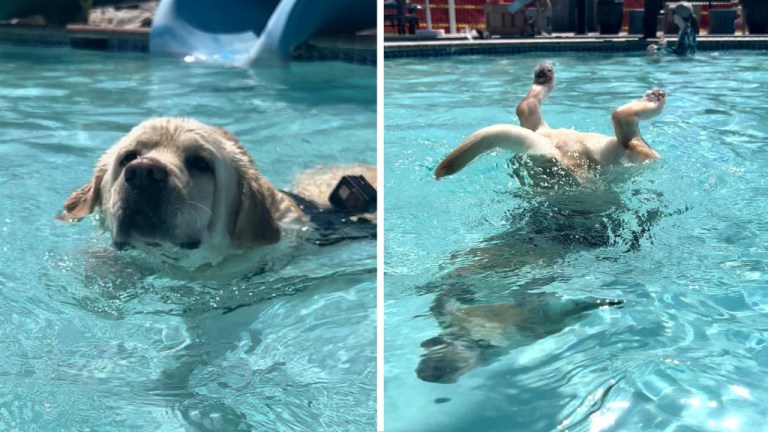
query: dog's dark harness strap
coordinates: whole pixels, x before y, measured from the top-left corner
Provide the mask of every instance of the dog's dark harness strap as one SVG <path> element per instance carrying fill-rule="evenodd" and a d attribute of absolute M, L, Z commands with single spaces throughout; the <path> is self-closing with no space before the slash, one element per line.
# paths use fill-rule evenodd
<path fill-rule="evenodd" d="M 376 239 L 377 225 L 364 218 L 350 219 L 351 214 L 335 207 L 324 209 L 319 208 L 316 204 L 296 194 L 281 190 L 280 192 L 291 198 L 297 205 L 309 218 L 315 229 L 316 235 L 308 240 L 312 243 L 319 246 L 332 245 L 346 240 L 365 239 Z"/>

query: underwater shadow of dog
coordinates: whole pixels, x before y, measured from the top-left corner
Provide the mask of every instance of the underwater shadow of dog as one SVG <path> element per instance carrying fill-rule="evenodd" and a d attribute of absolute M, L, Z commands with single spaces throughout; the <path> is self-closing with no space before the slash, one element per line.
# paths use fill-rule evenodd
<path fill-rule="evenodd" d="M 453 383 L 469 371 L 494 362 L 514 350 L 560 332 L 586 318 L 591 311 L 605 307 L 620 307 L 626 301 L 621 299 L 583 298 L 567 299 L 547 288 L 563 277 L 556 266 L 571 255 L 589 251 L 598 252 L 606 259 L 617 259 L 620 255 L 639 251 L 643 243 L 652 242 L 652 228 L 668 215 L 679 214 L 680 210 L 670 210 L 662 194 L 656 193 L 642 206 L 626 202 L 639 193 L 649 194 L 648 190 L 623 193 L 610 186 L 598 189 L 572 186 L 548 190 L 523 188 L 514 190 L 526 204 L 522 207 L 508 212 L 509 229 L 481 241 L 477 247 L 451 254 L 451 267 L 435 280 L 417 288 L 418 292 L 435 296 L 429 311 L 442 329 L 439 334 L 422 342 L 421 347 L 425 350 L 416 369 L 417 378 L 432 383 Z M 517 176 L 520 163 L 525 163 L 523 156 L 512 160 L 513 175 Z"/>

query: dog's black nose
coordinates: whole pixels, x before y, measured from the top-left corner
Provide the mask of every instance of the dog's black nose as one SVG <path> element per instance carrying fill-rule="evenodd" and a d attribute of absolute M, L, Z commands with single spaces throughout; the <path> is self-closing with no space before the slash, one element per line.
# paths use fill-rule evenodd
<path fill-rule="evenodd" d="M 124 173 L 125 180 L 128 185 L 137 188 L 149 188 L 156 187 L 165 183 L 168 178 L 168 172 L 165 166 L 159 160 L 152 158 L 139 158 L 129 163 L 126 167 Z"/>

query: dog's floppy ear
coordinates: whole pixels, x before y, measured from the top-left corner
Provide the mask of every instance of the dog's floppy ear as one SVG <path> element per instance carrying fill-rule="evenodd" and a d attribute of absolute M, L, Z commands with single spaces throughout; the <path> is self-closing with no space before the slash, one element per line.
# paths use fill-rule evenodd
<path fill-rule="evenodd" d="M 264 180 L 254 166 L 253 162 L 245 149 L 234 135 L 224 128 L 214 126 L 213 129 L 223 141 L 232 144 L 232 150 L 229 154 L 231 158 L 228 164 L 234 169 L 234 177 L 233 182 L 237 187 L 228 224 L 228 233 L 233 244 L 239 248 L 248 248 L 256 246 L 273 244 L 279 242 L 281 237 L 280 229 L 271 211 L 271 205 L 274 200 L 272 186 Z"/>
<path fill-rule="evenodd" d="M 64 212 L 56 216 L 57 219 L 70 222 L 76 222 L 93 212 L 96 207 L 100 205 L 101 197 L 101 184 L 105 174 L 106 169 L 102 167 L 97 167 L 94 172 L 94 176 L 89 182 L 79 189 L 72 193 L 64 204 Z"/>
<path fill-rule="evenodd" d="M 240 192 L 240 200 L 232 226 L 231 238 L 236 247 L 245 248 L 260 245 L 266 245 L 276 243 L 280 240 L 280 230 L 266 202 L 265 189 L 254 179 L 241 176 L 239 180 Z"/>

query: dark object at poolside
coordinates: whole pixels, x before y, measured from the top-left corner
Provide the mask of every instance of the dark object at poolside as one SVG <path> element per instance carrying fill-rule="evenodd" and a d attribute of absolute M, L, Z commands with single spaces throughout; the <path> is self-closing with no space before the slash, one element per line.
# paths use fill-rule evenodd
<path fill-rule="evenodd" d="M 624 0 L 598 0 L 597 5 L 597 18 L 600 34 L 618 34 L 621 29 L 623 18 L 623 12 Z"/>
<path fill-rule="evenodd" d="M 764 0 L 743 0 L 743 6 L 745 10 L 747 26 L 750 34 L 764 34 L 768 33 L 768 3 Z"/>
<path fill-rule="evenodd" d="M 709 11 L 710 22 L 708 34 L 726 34 L 733 35 L 735 31 L 736 11 L 735 9 L 731 9 L 727 10 L 723 9 L 713 9 Z"/>
<path fill-rule="evenodd" d="M 393 27 L 397 29 L 397 35 L 414 34 L 418 24 L 418 18 L 415 13 L 423 7 L 404 0 L 398 0 L 394 1 L 389 1 L 384 3 L 384 13 L 385 27 Z"/>
<path fill-rule="evenodd" d="M 643 23 L 644 11 L 640 10 L 630 10 L 628 13 L 628 34 L 632 35 L 635 34 L 643 34 Z"/>
<path fill-rule="evenodd" d="M 508 4 L 487 3 L 484 5 L 485 25 L 487 32 L 491 35 L 495 35 L 503 37 L 518 36 L 525 35 L 527 26 L 525 14 L 525 10 L 519 10 L 514 13 L 509 13 Z"/>
<path fill-rule="evenodd" d="M 665 35 L 678 35 L 681 29 L 675 22 L 673 18 L 676 8 L 680 5 L 679 4 L 667 4 L 664 9 L 663 16 L 663 23 L 662 27 Z M 698 22 L 700 15 L 697 15 L 694 11 L 690 11 Z"/>
<path fill-rule="evenodd" d="M 83 9 L 81 0 L 0 0 L 0 20 L 5 20 L 13 18 L 20 18 L 35 15 L 42 15 L 49 25 L 62 26 L 75 22 L 85 22 L 87 19 L 87 10 Z M 126 3 L 126 0 L 95 0 L 91 3 L 93 7 L 119 4 Z"/>
<path fill-rule="evenodd" d="M 661 9 L 663 6 L 663 0 L 645 0 L 643 18 L 643 38 L 655 38 L 657 33 L 657 18 Z"/>
<path fill-rule="evenodd" d="M 363 176 L 355 176 L 350 175 L 343 176 L 329 197 L 329 201 L 335 208 L 353 213 L 365 213 L 374 212 L 376 208 L 377 192 Z"/>
<path fill-rule="evenodd" d="M 587 13 L 587 5 L 586 0 L 578 0 L 576 6 L 577 13 L 576 34 L 587 34 L 587 27 L 586 23 Z"/>

